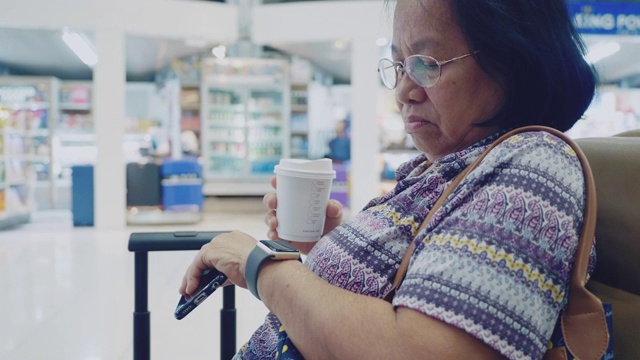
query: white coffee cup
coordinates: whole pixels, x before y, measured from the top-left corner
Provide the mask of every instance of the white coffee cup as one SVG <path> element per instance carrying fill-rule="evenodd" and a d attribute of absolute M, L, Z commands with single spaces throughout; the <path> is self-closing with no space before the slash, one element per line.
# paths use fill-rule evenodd
<path fill-rule="evenodd" d="M 328 159 L 311 160 L 295 159 L 281 159 L 279 164 L 275 166 L 274 172 L 277 179 L 277 203 L 276 214 L 278 221 L 277 231 L 280 239 L 303 242 L 311 242 L 319 240 L 322 235 L 326 214 L 326 209 L 330 194 L 332 180 L 337 176 L 332 167 L 332 161 Z"/>

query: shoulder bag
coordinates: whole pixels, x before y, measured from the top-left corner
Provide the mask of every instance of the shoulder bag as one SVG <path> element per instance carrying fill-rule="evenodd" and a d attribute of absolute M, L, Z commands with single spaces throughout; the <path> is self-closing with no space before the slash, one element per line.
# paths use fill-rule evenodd
<path fill-rule="evenodd" d="M 610 340 L 610 322 L 605 314 L 605 307 L 599 299 L 586 289 L 587 275 L 590 252 L 595 229 L 597 208 L 595 186 L 590 167 L 582 150 L 569 138 L 561 132 L 555 129 L 543 126 L 525 126 L 506 133 L 489 146 L 480 157 L 460 173 L 445 190 L 418 229 L 416 235 L 420 233 L 430 221 L 437 210 L 470 171 L 471 172 L 493 148 L 506 139 L 518 133 L 536 131 L 546 131 L 562 139 L 573 148 L 581 163 L 586 185 L 586 202 L 583 223 L 580 238 L 571 276 L 567 306 L 562 311 L 558 331 L 554 331 L 554 335 L 543 360 L 570 359 L 574 358 L 583 360 L 592 359 L 612 358 L 612 348 Z M 415 247 L 415 241 L 411 241 L 397 272 L 391 290 L 383 297 L 386 301 L 391 302 L 396 290 L 405 277 L 408 266 Z"/>

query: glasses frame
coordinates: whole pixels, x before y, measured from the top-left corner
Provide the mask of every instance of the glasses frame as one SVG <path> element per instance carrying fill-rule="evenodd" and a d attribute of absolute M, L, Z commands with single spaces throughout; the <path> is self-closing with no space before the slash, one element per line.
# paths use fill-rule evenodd
<path fill-rule="evenodd" d="M 391 90 L 396 88 L 399 81 L 402 75 L 407 74 L 412 81 L 423 88 L 429 88 L 435 86 L 440 79 L 442 71 L 442 67 L 447 64 L 479 53 L 479 51 L 473 51 L 473 52 L 458 56 L 448 60 L 440 61 L 431 56 L 418 54 L 409 56 L 402 61 L 396 61 L 386 58 L 380 59 L 378 63 L 378 72 L 384 86 Z M 406 63 L 408 59 L 415 58 L 426 58 L 432 60 L 438 67 L 438 74 L 436 80 L 429 84 L 425 83 L 426 80 L 417 79 L 412 75 L 411 71 L 407 72 L 406 69 L 407 68 Z M 391 67 L 393 67 L 395 71 L 395 81 L 392 87 L 387 85 L 383 71 Z"/>

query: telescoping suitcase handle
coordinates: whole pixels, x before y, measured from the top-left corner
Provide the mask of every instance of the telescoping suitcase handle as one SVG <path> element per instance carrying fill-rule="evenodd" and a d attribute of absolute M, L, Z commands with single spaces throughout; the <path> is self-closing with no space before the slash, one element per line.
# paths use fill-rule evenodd
<path fill-rule="evenodd" d="M 182 231 L 180 232 L 144 232 L 132 233 L 129 238 L 128 250 L 135 253 L 134 275 L 135 279 L 134 291 L 135 301 L 133 319 L 133 354 L 134 360 L 150 360 L 150 313 L 148 309 L 148 252 L 157 251 L 173 251 L 198 250 L 216 236 L 227 231 Z M 223 306 L 221 310 L 220 337 L 220 360 L 230 360 L 236 353 L 236 325 L 235 286 L 226 286 L 223 290 Z"/>

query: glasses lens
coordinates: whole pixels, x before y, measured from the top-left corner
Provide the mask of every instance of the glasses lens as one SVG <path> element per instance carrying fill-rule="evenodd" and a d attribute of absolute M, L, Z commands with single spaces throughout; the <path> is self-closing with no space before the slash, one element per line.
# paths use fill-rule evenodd
<path fill-rule="evenodd" d="M 428 56 L 417 55 L 408 57 L 405 61 L 406 67 L 406 72 L 411 79 L 417 84 L 423 87 L 431 87 L 439 80 L 440 74 L 440 67 L 435 59 Z"/>
<path fill-rule="evenodd" d="M 395 88 L 397 79 L 397 75 L 394 64 L 391 60 L 387 59 L 381 59 L 378 64 L 378 71 L 381 79 L 385 87 L 391 89 Z"/>

